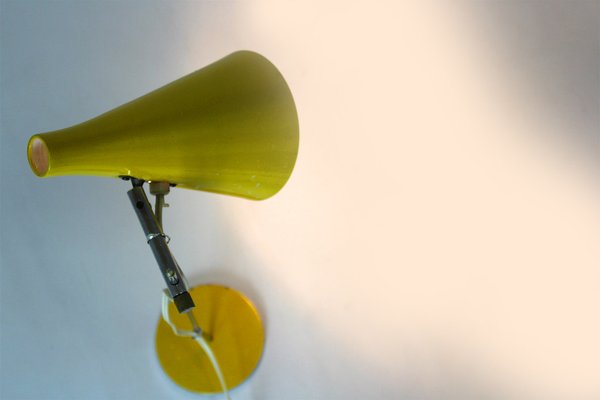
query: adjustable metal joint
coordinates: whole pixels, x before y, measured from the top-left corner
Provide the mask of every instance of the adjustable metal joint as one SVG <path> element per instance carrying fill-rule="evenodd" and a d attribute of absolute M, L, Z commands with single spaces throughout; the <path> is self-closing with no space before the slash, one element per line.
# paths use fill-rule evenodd
<path fill-rule="evenodd" d="M 177 308 L 180 313 L 188 311 L 194 307 L 193 301 L 189 293 L 185 277 L 178 264 L 168 247 L 169 237 L 163 233 L 161 225 L 157 219 L 148 200 L 142 185 L 143 181 L 134 180 L 133 187 L 128 193 L 131 202 L 146 236 L 147 242 L 150 246 L 161 271 L 169 292 Z"/>
<path fill-rule="evenodd" d="M 147 240 L 147 243 L 150 243 L 150 241 L 157 237 L 164 237 L 167 244 L 170 242 L 170 237 L 167 235 L 163 233 L 151 233 L 146 236 Z"/>

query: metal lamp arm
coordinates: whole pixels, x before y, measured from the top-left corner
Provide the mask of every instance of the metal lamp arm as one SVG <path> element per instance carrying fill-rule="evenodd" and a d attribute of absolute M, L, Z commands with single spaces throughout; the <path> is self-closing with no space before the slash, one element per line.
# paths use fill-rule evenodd
<path fill-rule="evenodd" d="M 142 185 L 143 181 L 132 179 L 133 188 L 128 192 L 128 196 L 145 234 L 147 241 L 151 248 L 165 282 L 178 311 L 182 313 L 189 311 L 195 306 L 191 296 L 189 293 L 185 277 L 167 244 L 168 238 L 163 231 L 161 225 L 152 209 Z"/>

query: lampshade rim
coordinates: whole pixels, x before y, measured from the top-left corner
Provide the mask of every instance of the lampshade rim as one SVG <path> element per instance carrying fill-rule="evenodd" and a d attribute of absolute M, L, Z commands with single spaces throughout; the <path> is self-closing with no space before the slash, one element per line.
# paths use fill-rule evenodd
<path fill-rule="evenodd" d="M 32 171 L 37 177 L 45 177 L 48 173 L 50 169 L 50 152 L 46 143 L 40 135 L 33 135 L 30 139 L 27 148 L 27 155 L 29 164 Z"/>

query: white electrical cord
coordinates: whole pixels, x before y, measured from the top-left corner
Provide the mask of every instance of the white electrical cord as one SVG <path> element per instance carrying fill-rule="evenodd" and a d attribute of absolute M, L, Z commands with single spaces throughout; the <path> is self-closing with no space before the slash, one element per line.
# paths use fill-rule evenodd
<path fill-rule="evenodd" d="M 166 291 L 163 291 L 162 304 L 162 316 L 165 321 L 172 329 L 175 335 L 187 337 L 191 337 L 198 343 L 209 359 L 216 373 L 221 385 L 224 394 L 227 400 L 231 400 L 226 383 L 218 362 L 209 344 L 200 332 L 179 329 L 171 322 L 169 315 L 169 303 L 173 301 Z"/>

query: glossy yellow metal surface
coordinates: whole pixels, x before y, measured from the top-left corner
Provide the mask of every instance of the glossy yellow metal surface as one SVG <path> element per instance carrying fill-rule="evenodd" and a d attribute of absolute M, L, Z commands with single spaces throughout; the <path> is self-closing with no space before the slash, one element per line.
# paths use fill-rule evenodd
<path fill-rule="evenodd" d="M 213 285 L 201 285 L 193 288 L 190 292 L 196 305 L 193 312 L 201 328 L 213 338 L 209 343 L 219 363 L 228 388 L 232 389 L 244 382 L 252 373 L 259 363 L 264 348 L 264 330 L 259 314 L 251 302 L 240 292 L 223 286 Z M 166 322 L 160 317 L 156 332 L 156 352 L 161 365 L 166 373 L 174 382 L 188 390 L 204 394 L 222 393 L 218 378 L 208 358 L 193 338 L 176 336 Z M 180 329 L 192 330 L 191 323 L 185 315 L 178 314 L 173 303 L 170 303 L 170 311 L 171 321 Z"/>
<path fill-rule="evenodd" d="M 294 166 L 298 150 L 298 120 L 295 106 L 290 90 L 280 72 L 263 56 L 247 51 L 240 51 L 124 105 L 81 124 L 61 130 L 35 135 L 29 140 L 28 157 L 31 168 L 37 176 L 46 177 L 63 175 L 130 176 L 148 181 L 166 181 L 184 188 L 220 193 L 260 200 L 271 196 L 281 189 L 288 179 Z"/>

